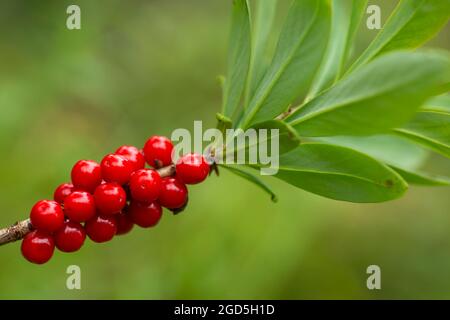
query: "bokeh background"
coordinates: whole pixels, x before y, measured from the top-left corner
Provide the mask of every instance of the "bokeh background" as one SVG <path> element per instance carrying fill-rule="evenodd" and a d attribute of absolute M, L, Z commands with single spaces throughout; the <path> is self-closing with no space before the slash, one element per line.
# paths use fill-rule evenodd
<path fill-rule="evenodd" d="M 247 182 L 224 171 L 220 177 L 212 177 L 204 184 L 191 187 L 189 208 L 177 217 L 166 212 L 157 228 L 147 230 L 135 228 L 132 233 L 105 244 L 86 243 L 80 252 L 71 255 L 58 252 L 48 264 L 41 266 L 32 265 L 22 258 L 19 243 L 0 247 L 0 299 L 64 299 L 194 299 L 249 298 L 253 299 L 354 298 L 366 299 L 395 298 L 450 298 L 450 188 L 412 188 L 403 199 L 383 204 L 353 204 L 329 200 L 305 192 L 273 179 L 268 179 L 279 195 L 279 204 L 273 204 L 267 195 Z M 221 94 L 216 77 L 225 71 L 231 0 L 48 1 L 0 0 L 0 204 L 0 225 L 5 226 L 27 217 L 31 206 L 39 199 L 51 197 L 56 186 L 68 180 L 71 167 L 80 158 L 97 159 L 124 144 L 142 145 L 153 134 L 170 134 L 173 129 L 181 127 L 192 129 L 193 120 L 203 120 L 205 127 L 215 126 L 215 113 L 220 110 Z M 382 291 L 369 291 L 366 287 L 366 268 L 373 263 L 382 268 Z M 70 3 L 81 6 L 82 29 L 77 31 L 66 30 L 66 8 Z M 82 273 L 82 290 L 66 290 L 66 267 L 72 264 L 80 265 Z M 443 173 L 450 172 L 448 162 L 434 155 L 428 162 L 428 168 Z M 448 27 L 429 46 L 450 49 L 450 31 Z M 361 51 L 377 33 L 362 28 L 355 53 Z M 383 23 L 397 1 L 372 1 L 368 3 L 381 5 Z M 275 30 L 279 28 L 290 1 L 282 0 Z"/>

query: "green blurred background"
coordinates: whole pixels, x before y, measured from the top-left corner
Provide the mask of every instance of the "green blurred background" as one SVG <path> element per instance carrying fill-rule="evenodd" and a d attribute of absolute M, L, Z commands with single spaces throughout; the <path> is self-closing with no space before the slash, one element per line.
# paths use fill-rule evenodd
<path fill-rule="evenodd" d="M 204 184 L 191 187 L 189 208 L 177 217 L 166 212 L 157 228 L 147 230 L 135 228 L 132 233 L 105 244 L 86 243 L 80 252 L 71 255 L 58 252 L 48 264 L 39 267 L 26 262 L 20 254 L 20 242 L 0 247 L 0 298 L 100 299 L 253 298 L 283 299 L 314 298 L 450 298 L 450 194 L 448 188 L 412 188 L 403 199 L 383 204 L 352 204 L 324 199 L 269 178 L 280 198 L 279 204 L 273 204 L 267 195 L 244 180 L 223 171 L 220 178 L 212 177 Z M 80 1 L 32 1 L 0 0 L 0 200 L 2 205 L 0 225 L 5 226 L 28 216 L 30 207 L 39 199 L 51 197 L 56 186 L 68 180 L 71 167 L 80 158 L 98 159 L 123 144 L 141 145 L 153 134 L 170 134 L 173 129 L 181 127 L 191 129 L 194 120 L 204 120 L 204 127 L 215 126 L 214 114 L 220 109 L 220 89 L 215 77 L 226 70 L 226 52 L 231 0 Z M 81 6 L 82 29 L 77 31 L 66 30 L 66 8 L 70 3 Z M 380 265 L 382 273 L 382 290 L 369 291 L 366 287 L 366 268 L 372 264 Z M 66 267 L 72 264 L 80 265 L 82 273 L 82 290 L 66 290 Z M 450 31 L 448 27 L 428 45 L 450 49 Z M 361 51 L 377 32 L 363 28 L 358 40 L 357 52 Z M 435 156 L 427 165 L 433 170 L 450 171 L 448 163 Z M 383 23 L 397 1 L 368 1 L 382 6 Z M 281 0 L 277 29 L 290 1 Z"/>

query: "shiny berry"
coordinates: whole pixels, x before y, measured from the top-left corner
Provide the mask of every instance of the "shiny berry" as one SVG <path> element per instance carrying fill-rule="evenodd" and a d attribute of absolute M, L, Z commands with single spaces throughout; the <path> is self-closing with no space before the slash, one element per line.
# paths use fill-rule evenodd
<path fill-rule="evenodd" d="M 94 196 L 95 203 L 99 213 L 107 215 L 108 214 L 115 214 L 119 213 L 124 208 L 126 204 L 127 196 L 125 191 L 119 184 L 115 183 L 104 183 L 97 187 L 95 191 Z"/>
<path fill-rule="evenodd" d="M 176 165 L 176 174 L 179 179 L 186 184 L 196 184 L 201 182 L 205 180 L 209 173 L 210 167 L 203 155 L 197 154 L 187 154 L 179 159 Z"/>
<path fill-rule="evenodd" d="M 93 192 L 97 186 L 101 183 L 102 179 L 101 168 L 99 164 L 93 161 L 89 160 L 79 160 L 74 166 L 71 173 L 72 182 L 75 187 L 89 192 Z"/>
<path fill-rule="evenodd" d="M 54 200 L 59 203 L 62 204 L 63 204 L 66 197 L 76 190 L 73 184 L 69 183 L 64 183 L 57 187 L 57 188 L 54 193 Z"/>
<path fill-rule="evenodd" d="M 77 222 L 83 222 L 88 220 L 95 216 L 96 212 L 96 208 L 94 198 L 90 193 L 83 191 L 75 191 L 65 199 L 64 204 L 64 211 L 67 217 L 71 220 Z"/>
<path fill-rule="evenodd" d="M 161 178 L 159 174 L 155 170 L 147 169 L 143 169 L 133 173 L 131 177 L 129 186 L 132 198 L 138 201 L 145 202 L 151 202 L 157 199 L 160 193 L 161 183 Z"/>
<path fill-rule="evenodd" d="M 156 168 L 170 165 L 172 162 L 172 157 L 173 145 L 171 141 L 167 138 L 162 136 L 152 136 L 146 143 L 143 150 L 145 158 L 148 164 Z"/>
<path fill-rule="evenodd" d="M 115 153 L 124 157 L 130 161 L 133 165 L 134 169 L 134 171 L 145 168 L 145 159 L 143 154 L 142 151 L 133 146 L 123 146 L 119 148 L 118 148 Z"/>
<path fill-rule="evenodd" d="M 51 235 L 44 231 L 38 230 L 34 230 L 26 235 L 22 241 L 21 248 L 22 255 L 29 261 L 36 264 L 42 264 L 48 261 L 52 256 L 54 251 L 55 245 L 54 240 Z"/>
<path fill-rule="evenodd" d="M 45 200 L 41 200 L 34 205 L 31 211 L 30 217 L 31 223 L 34 228 L 51 233 L 61 228 L 64 222 L 64 214 L 60 204 L 55 201 Z"/>
<path fill-rule="evenodd" d="M 115 216 L 107 215 L 109 216 L 97 216 L 90 220 L 86 222 L 85 227 L 86 232 L 90 239 L 95 242 L 100 243 L 109 241 L 113 238 L 117 231 L 117 221 Z"/>
<path fill-rule="evenodd" d="M 122 235 L 126 234 L 130 232 L 134 226 L 134 224 L 130 217 L 128 213 L 123 212 L 116 216 L 115 215 L 117 222 L 117 230 L 116 235 Z"/>
<path fill-rule="evenodd" d="M 162 209 L 160 205 L 156 202 L 148 203 L 143 203 L 135 201 L 132 201 L 129 208 L 129 214 L 132 221 L 137 225 L 144 228 L 148 228 L 156 225 L 159 221 L 162 215 Z"/>
<path fill-rule="evenodd" d="M 126 184 L 129 180 L 131 175 L 134 170 L 134 166 L 132 162 L 126 158 L 120 155 L 114 154 L 109 154 L 103 158 L 101 163 L 101 167 L 103 179 L 107 182 L 115 182 L 121 185 Z"/>
<path fill-rule="evenodd" d="M 175 177 L 167 177 L 162 179 L 160 195 L 157 201 L 164 207 L 171 209 L 178 209 L 183 207 L 187 201 L 188 191 L 185 185 Z"/>
<path fill-rule="evenodd" d="M 54 234 L 54 238 L 56 246 L 60 251 L 65 252 L 73 252 L 77 251 L 81 248 L 85 241 L 86 235 L 84 228 L 78 223 L 71 221 L 66 221 L 62 227 Z"/>

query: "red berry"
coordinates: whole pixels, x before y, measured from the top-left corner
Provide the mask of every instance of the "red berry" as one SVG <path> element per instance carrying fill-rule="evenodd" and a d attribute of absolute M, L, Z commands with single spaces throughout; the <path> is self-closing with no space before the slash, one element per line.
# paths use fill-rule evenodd
<path fill-rule="evenodd" d="M 52 257 L 54 250 L 55 244 L 53 239 L 51 235 L 43 231 L 38 230 L 34 230 L 26 235 L 22 241 L 21 248 L 22 255 L 29 261 L 36 264 L 42 264 L 48 261 Z"/>
<path fill-rule="evenodd" d="M 167 138 L 162 136 L 152 136 L 146 143 L 143 150 L 145 158 L 148 164 L 156 168 L 170 165 L 172 162 L 172 157 L 173 145 L 171 141 Z"/>
<path fill-rule="evenodd" d="M 118 148 L 115 153 L 124 157 L 133 163 L 134 171 L 145 168 L 145 159 L 143 155 L 142 151 L 133 146 L 123 146 L 119 148 Z"/>
<path fill-rule="evenodd" d="M 95 191 L 94 196 L 95 203 L 97 208 L 101 214 L 115 214 L 119 213 L 124 208 L 126 204 L 127 196 L 125 191 L 119 184 L 115 183 L 104 183 L 97 187 Z"/>
<path fill-rule="evenodd" d="M 129 208 L 129 214 L 132 221 L 136 224 L 144 228 L 148 228 L 156 225 L 159 221 L 161 217 L 162 213 L 162 209 L 160 205 L 156 202 L 148 203 L 143 203 L 135 201 L 132 201 Z"/>
<path fill-rule="evenodd" d="M 172 177 L 168 177 L 162 179 L 160 196 L 159 196 L 158 200 L 161 205 L 169 209 L 177 209 L 182 208 L 186 204 L 188 195 L 188 191 L 185 185 L 180 181 L 176 178 Z"/>
<path fill-rule="evenodd" d="M 100 243 L 109 241 L 113 238 L 117 231 L 117 221 L 115 216 L 108 215 L 110 216 L 97 216 L 90 220 L 86 222 L 85 227 L 86 232 L 90 239 L 95 242 Z"/>
<path fill-rule="evenodd" d="M 84 191 L 75 191 L 65 199 L 64 204 L 64 210 L 67 217 L 71 220 L 77 222 L 83 222 L 88 220 L 95 216 L 96 212 L 96 208 L 95 203 L 93 196 L 89 193 Z"/>
<path fill-rule="evenodd" d="M 126 234 L 130 232 L 134 226 L 134 224 L 130 217 L 128 213 L 123 212 L 116 216 L 115 215 L 117 222 L 117 230 L 116 235 L 122 235 Z"/>
<path fill-rule="evenodd" d="M 187 154 L 179 159 L 176 165 L 176 172 L 177 176 L 180 180 L 186 184 L 196 184 L 201 182 L 205 180 L 209 173 L 210 167 L 203 155 L 195 154 Z"/>
<path fill-rule="evenodd" d="M 63 227 L 58 230 L 54 235 L 56 246 L 60 251 L 65 252 L 73 252 L 77 251 L 81 248 L 85 241 L 86 235 L 84 228 L 78 223 L 71 221 L 66 221 L 63 226 Z"/>
<path fill-rule="evenodd" d="M 73 184 L 69 183 L 64 183 L 57 187 L 57 188 L 54 193 L 54 200 L 59 203 L 62 204 L 64 203 L 65 198 L 73 192 L 75 191 L 75 188 Z"/>
<path fill-rule="evenodd" d="M 45 200 L 41 200 L 34 205 L 31 211 L 30 217 L 31 223 L 34 227 L 34 228 L 51 233 L 59 229 L 63 225 L 64 221 L 64 214 L 62 209 L 60 205 L 55 201 Z"/>
<path fill-rule="evenodd" d="M 134 166 L 132 162 L 124 157 L 120 155 L 114 154 L 109 154 L 103 158 L 101 163 L 101 167 L 103 178 L 106 182 L 116 182 L 121 185 L 126 184 L 129 180 L 131 175 L 134 170 Z"/>
<path fill-rule="evenodd" d="M 99 164 L 93 161 L 89 160 L 79 160 L 74 166 L 71 173 L 72 182 L 75 187 L 82 189 L 89 192 L 93 192 L 97 186 L 101 183 L 102 179 L 101 168 Z"/>
<path fill-rule="evenodd" d="M 159 174 L 155 170 L 147 169 L 141 169 L 141 170 L 134 172 L 131 177 L 129 186 L 132 198 L 138 201 L 145 202 L 150 202 L 155 201 L 158 197 L 160 193 L 161 182 L 161 178 Z"/>

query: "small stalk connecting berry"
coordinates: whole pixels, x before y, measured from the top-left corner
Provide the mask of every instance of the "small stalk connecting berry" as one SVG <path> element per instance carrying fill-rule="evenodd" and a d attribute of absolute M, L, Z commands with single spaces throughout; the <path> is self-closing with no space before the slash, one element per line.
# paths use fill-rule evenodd
<path fill-rule="evenodd" d="M 56 188 L 53 200 L 40 200 L 33 206 L 29 219 L 0 230 L 0 245 L 22 239 L 21 251 L 26 260 L 36 264 L 43 264 L 50 260 L 56 248 L 62 252 L 76 252 L 82 247 L 87 237 L 94 242 L 101 243 L 109 241 L 117 235 L 123 235 L 129 233 L 135 225 L 144 228 L 155 227 L 163 216 L 163 207 L 177 214 L 186 207 L 188 199 L 188 190 L 186 185 L 197 184 L 205 180 L 210 172 L 210 166 L 203 155 L 193 154 L 184 155 L 174 164 L 172 160 L 173 144 L 167 137 L 153 136 L 146 143 L 142 150 L 132 146 L 121 146 L 115 153 L 106 155 L 100 163 L 90 160 L 80 160 L 73 167 L 71 173 L 71 183 L 64 183 Z M 146 163 L 150 166 L 146 169 Z"/>

